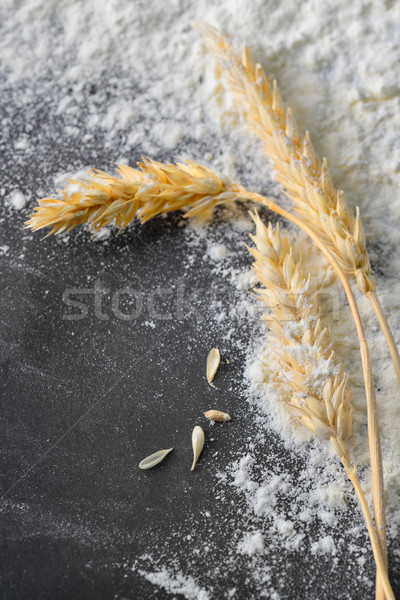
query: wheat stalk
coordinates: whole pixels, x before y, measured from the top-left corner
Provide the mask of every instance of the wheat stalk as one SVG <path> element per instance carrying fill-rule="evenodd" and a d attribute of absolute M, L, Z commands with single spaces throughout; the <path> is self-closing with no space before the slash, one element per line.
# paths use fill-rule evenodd
<path fill-rule="evenodd" d="M 300 263 L 296 263 L 286 236 L 282 237 L 278 226 L 275 231 L 270 223 L 267 229 L 256 214 L 252 214 L 256 227 L 256 234 L 251 236 L 256 248 L 248 248 L 255 259 L 253 268 L 258 280 L 264 287 L 255 292 L 270 310 L 264 317 L 270 330 L 271 349 L 277 360 L 280 380 L 290 391 L 290 397 L 286 401 L 287 407 L 301 423 L 319 437 L 330 442 L 341 461 L 353 485 L 361 506 L 368 530 L 377 567 L 386 597 L 395 598 L 388 579 L 385 560 L 365 497 L 356 473 L 356 467 L 351 465 L 350 454 L 347 442 L 352 430 L 351 389 L 348 385 L 348 378 L 334 356 L 329 331 L 322 327 L 315 301 L 309 290 L 309 278 L 305 278 Z M 322 369 L 330 374 L 321 381 L 315 375 Z"/>
<path fill-rule="evenodd" d="M 34 230 L 50 227 L 49 235 L 64 233 L 83 223 L 88 222 L 94 231 L 113 223 L 121 229 L 126 227 L 136 216 L 142 223 L 156 216 L 184 208 L 186 218 L 204 214 L 217 205 L 234 201 L 238 198 L 239 187 L 231 183 L 227 177 L 221 178 L 206 167 L 191 161 L 176 164 L 164 164 L 144 158 L 138 170 L 121 164 L 117 169 L 117 176 L 96 170 L 91 172 L 87 180 L 70 180 L 70 185 L 61 190 L 62 199 L 52 198 L 39 199 L 39 204 L 25 225 Z"/>
<path fill-rule="evenodd" d="M 285 109 L 276 80 L 271 86 L 260 64 L 253 64 L 247 47 L 243 52 L 234 50 L 231 38 L 220 34 L 216 29 L 202 23 L 194 23 L 196 27 L 201 31 L 223 68 L 223 72 L 251 127 L 263 142 L 265 150 L 273 163 L 277 179 L 281 184 L 286 195 L 293 201 L 295 210 L 314 231 L 335 256 L 346 275 L 354 276 L 361 291 L 366 294 L 376 314 L 387 342 L 399 383 L 400 379 L 400 356 L 389 325 L 379 301 L 367 251 L 365 236 L 358 206 L 355 216 L 346 201 L 343 191 L 335 189 L 329 171 L 326 159 L 320 160 L 313 148 L 309 132 L 301 136 L 290 108 Z"/>
<path fill-rule="evenodd" d="M 312 239 L 318 238 L 334 258 L 345 276 L 354 276 L 361 291 L 366 294 L 377 316 L 386 340 L 398 379 L 400 384 L 400 357 L 392 333 L 377 296 L 375 282 L 372 276 L 363 228 L 358 207 L 355 216 L 347 205 L 343 192 L 335 189 L 329 172 L 326 159 L 320 160 L 314 151 L 308 131 L 303 137 L 299 132 L 290 108 L 285 109 L 276 81 L 271 86 L 261 66 L 252 62 L 247 48 L 242 52 L 236 51 L 229 37 L 221 35 L 215 28 L 197 22 L 195 26 L 201 31 L 223 68 L 223 72 L 250 125 L 263 142 L 265 151 L 273 161 L 277 179 L 281 184 L 286 195 L 293 201 L 295 209 L 301 220 L 313 234 Z M 361 324 L 356 322 L 359 333 L 365 379 L 369 420 L 370 449 L 373 478 L 375 516 L 380 540 L 386 555 L 386 530 L 383 497 L 383 480 L 373 378 L 369 358 L 368 348 L 362 339 L 365 335 Z M 382 596 L 378 582 L 377 598 Z"/>

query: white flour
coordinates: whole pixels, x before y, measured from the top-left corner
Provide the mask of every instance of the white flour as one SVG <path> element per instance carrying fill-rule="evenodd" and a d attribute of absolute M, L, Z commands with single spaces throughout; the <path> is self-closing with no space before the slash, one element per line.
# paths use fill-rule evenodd
<path fill-rule="evenodd" d="M 37 80 L 52 101 L 52 113 L 61 119 L 59 138 L 95 146 L 96 135 L 103 135 L 111 160 L 122 161 L 144 153 L 168 162 L 180 153 L 204 162 L 256 190 L 279 190 L 271 181 L 274 176 L 260 148 L 214 77 L 213 60 L 204 50 L 199 34 L 189 26 L 194 19 L 207 21 L 243 39 L 270 75 L 277 78 L 285 101 L 291 105 L 299 126 L 310 130 L 317 153 L 328 158 L 336 186 L 344 189 L 350 205 L 360 205 L 369 244 L 372 266 L 379 256 L 378 289 L 399 344 L 400 340 L 400 254 L 399 144 L 400 40 L 398 33 L 400 3 L 390 2 L 353 3 L 343 0 L 289 2 L 224 0 L 217 5 L 209 0 L 158 2 L 118 0 L 25 1 L 7 0 L 0 9 L 0 66 L 7 85 L 21 86 L 20 101 L 29 108 L 33 93 L 29 84 Z M 254 410 L 254 436 L 225 469 L 215 468 L 219 484 L 218 501 L 233 485 L 242 504 L 244 518 L 226 557 L 227 569 L 239 558 L 246 561 L 250 582 L 267 598 L 277 599 L 285 588 L 272 579 L 276 572 L 284 579 L 284 566 L 268 561 L 269 549 L 308 552 L 336 565 L 345 544 L 335 537 L 335 526 L 344 519 L 352 491 L 337 460 L 329 450 L 290 420 L 268 375 L 270 367 L 263 339 L 263 325 L 254 323 L 261 308 L 247 292 L 256 283 L 252 272 L 234 259 L 244 255 L 242 241 L 249 243 L 250 220 L 242 212 L 217 230 L 192 223 L 181 236 L 188 246 L 187 269 L 199 251 L 215 277 L 232 287 L 232 301 L 229 307 L 216 300 L 211 312 L 221 345 L 233 343 L 238 352 L 247 350 L 246 382 L 249 404 Z M 377 385 L 388 505 L 389 543 L 396 538 L 400 524 L 400 405 L 397 385 L 384 342 L 365 298 L 359 298 L 371 346 Z M 348 369 L 354 392 L 355 417 L 353 451 L 370 498 L 364 402 L 358 352 L 350 314 L 332 277 L 324 317 L 334 308 L 334 321 L 330 323 L 337 353 Z M 168 549 L 149 562 L 144 555 L 137 568 L 149 582 L 171 593 L 204 600 L 212 599 L 212 587 L 197 584 L 196 555 L 210 551 L 200 540 L 190 561 L 193 574 L 184 574 L 167 564 Z M 260 452 L 270 435 L 279 437 L 289 457 L 301 456 L 307 467 L 290 476 L 279 469 L 279 456 L 272 457 L 264 473 L 258 467 Z M 366 560 L 365 533 L 361 520 L 350 529 L 355 544 L 347 549 L 354 557 L 356 579 L 374 584 L 370 573 L 363 569 Z M 28 133 L 13 140 L 16 162 L 26 169 L 29 157 L 42 151 L 31 144 Z M 87 168 L 77 157 L 50 174 L 46 185 L 60 185 L 66 174 Z M 19 191 L 17 183 L 6 199 L 8 209 L 23 210 L 32 199 L 28 190 Z M 327 268 L 299 235 L 297 243 L 307 263 L 319 263 L 324 276 Z M 235 321 L 249 320 L 250 339 L 235 339 Z M 116 88 L 110 100 L 100 85 L 104 72 Z M 85 82 L 93 80 L 97 92 L 88 98 L 84 93 Z M 106 244 L 111 232 L 107 228 L 96 240 Z M 235 589 L 227 587 L 226 598 L 235 597 Z M 20 119 L 31 122 L 28 108 Z M 0 252 L 6 254 L 9 247 L 2 245 Z M 46 186 L 42 194 L 54 192 Z M 92 166 L 97 167 L 95 151 Z"/>
<path fill-rule="evenodd" d="M 181 573 L 173 573 L 165 567 L 161 567 L 160 570 L 152 572 L 147 572 L 139 568 L 139 573 L 146 579 L 154 585 L 161 587 L 172 594 L 179 594 L 190 600 L 211 600 L 211 596 L 207 590 L 200 588 L 192 577 L 185 576 Z"/>
<path fill-rule="evenodd" d="M 25 208 L 27 202 L 25 197 L 23 193 L 17 190 L 16 190 L 10 194 L 6 199 L 7 204 L 14 209 L 19 211 Z"/>

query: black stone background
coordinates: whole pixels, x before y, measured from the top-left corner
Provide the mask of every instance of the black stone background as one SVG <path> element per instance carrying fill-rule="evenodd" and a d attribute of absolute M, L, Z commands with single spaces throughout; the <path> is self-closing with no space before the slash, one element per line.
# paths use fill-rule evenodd
<path fill-rule="evenodd" d="M 107 169 L 125 143 L 123 132 L 110 148 L 107 133 L 96 131 L 82 144 L 84 116 L 88 106 L 103 110 L 109 97 L 135 95 L 135 85 L 94 77 L 84 86 L 77 116 L 70 118 L 79 131 L 66 138 L 63 128 L 68 117 L 56 114 L 54 98 L 60 99 L 72 91 L 57 84 L 57 77 L 20 87 L 2 86 L 0 185 L 4 199 L 14 189 L 21 189 L 30 199 L 29 207 L 17 213 L 2 205 L 1 242 L 11 248 L 0 264 L 1 437 L 2 488 L 0 596 L 5 599 L 165 599 L 175 597 L 149 583 L 130 567 L 143 552 L 176 554 L 181 569 L 205 587 L 213 586 L 215 599 L 227 598 L 227 589 L 236 588 L 235 598 L 246 599 L 263 597 L 250 575 L 251 562 L 239 556 L 234 564 L 227 560 L 235 532 L 243 526 L 243 501 L 234 490 L 225 489 L 222 501 L 216 471 L 225 469 L 235 457 L 251 448 L 263 470 L 277 464 L 295 476 L 302 471 L 302 461 L 289 458 L 280 440 L 270 434 L 263 445 L 251 446 L 257 427 L 241 386 L 244 352 L 224 342 L 223 350 L 231 364 L 221 366 L 215 392 L 204 379 L 205 358 L 211 346 L 219 344 L 209 312 L 209 294 L 217 292 L 228 302 L 227 282 L 213 279 L 200 246 L 191 271 L 183 268 L 187 251 L 177 215 L 130 228 L 106 244 L 93 243 L 86 231 L 75 232 L 66 243 L 22 230 L 23 222 L 39 195 L 52 191 L 54 173 L 88 164 Z M 352 542 L 347 530 L 362 520 L 350 494 L 348 510 L 342 515 L 340 531 L 335 532 L 335 539 L 344 541 L 335 565 L 328 556 L 315 558 L 306 552 L 290 553 L 273 550 L 267 562 L 277 565 L 271 582 L 282 598 L 336 599 L 373 597 L 373 563 L 370 551 L 366 555 L 366 566 L 361 570 L 345 546 Z M 142 325 L 149 317 L 145 310 L 135 322 L 116 319 L 111 310 L 109 292 L 103 298 L 104 321 L 95 317 L 91 299 L 87 317 L 78 321 L 64 320 L 67 310 L 61 298 L 66 287 L 91 287 L 96 283 L 112 292 L 130 284 L 145 297 L 157 286 L 165 289 L 156 306 L 164 314 L 173 314 L 177 281 L 183 281 L 188 300 L 185 312 L 175 319 L 158 321 L 155 329 Z M 191 474 L 191 428 L 202 423 L 209 439 L 196 471 Z M 216 404 L 235 415 L 231 424 L 207 429 L 201 412 Z M 138 471 L 137 462 L 158 448 L 174 446 L 175 450 L 162 465 L 149 472 Z M 171 161 L 176 153 L 193 150 L 189 136 L 173 154 L 160 150 L 155 158 Z M 391 553 L 390 564 L 395 589 L 400 594 L 400 569 Z M 236 335 L 246 340 L 250 325 L 244 319 L 235 321 Z M 210 541 L 211 552 L 192 557 L 198 539 Z M 15 149 L 14 143 L 22 135 L 29 136 L 29 151 Z M 251 262 L 245 252 L 239 249 L 234 261 L 243 266 Z M 290 500 L 282 497 L 282 509 L 290 516 Z M 224 138 L 208 143 L 216 153 Z M 141 155 L 132 150 L 129 160 L 132 165 Z M 197 157 L 208 149 L 197 141 Z M 364 580 L 370 570 L 370 585 Z"/>

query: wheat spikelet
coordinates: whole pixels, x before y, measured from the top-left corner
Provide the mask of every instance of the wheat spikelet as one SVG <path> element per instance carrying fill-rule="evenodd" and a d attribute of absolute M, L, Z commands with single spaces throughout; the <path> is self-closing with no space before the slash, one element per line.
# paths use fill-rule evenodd
<path fill-rule="evenodd" d="M 263 288 L 256 291 L 258 296 L 270 310 L 264 317 L 270 331 L 271 348 L 280 366 L 279 372 L 282 382 L 292 391 L 288 407 L 300 421 L 304 425 L 318 436 L 329 440 L 340 457 L 350 458 L 346 442 L 352 431 L 351 391 L 347 383 L 347 377 L 341 365 L 335 360 L 329 331 L 322 327 L 314 297 L 310 291 L 310 279 L 305 277 L 300 263 L 296 262 L 286 236 L 282 236 L 278 227 L 274 230 L 270 223 L 267 228 L 261 221 L 257 214 L 252 214 L 256 227 L 256 235 L 250 235 L 256 247 L 249 249 L 255 260 L 252 268 Z M 322 378 L 315 375 L 322 370 L 324 374 Z"/>
<path fill-rule="evenodd" d="M 142 222 L 168 212 L 184 209 L 186 218 L 204 214 L 217 205 L 235 201 L 238 195 L 239 187 L 231 183 L 228 178 L 221 178 L 206 167 L 191 161 L 175 164 L 164 164 L 150 160 L 143 160 L 138 169 L 123 165 L 118 165 L 117 176 L 100 171 L 92 171 L 90 179 L 78 181 L 70 181 L 71 187 L 66 187 L 61 191 L 62 199 L 46 198 L 41 200 L 25 225 L 35 231 L 47 227 L 52 228 L 48 235 L 64 233 L 83 223 L 88 222 L 93 230 L 97 231 L 102 227 L 114 223 L 121 229 L 125 227 L 136 217 Z"/>
<path fill-rule="evenodd" d="M 325 157 L 322 161 L 315 154 L 308 131 L 303 136 L 299 132 L 290 108 L 285 108 L 275 80 L 271 86 L 260 64 L 254 65 L 247 48 L 242 52 L 236 50 L 230 38 L 219 33 L 216 29 L 202 23 L 194 24 L 201 31 L 223 68 L 223 73 L 238 101 L 243 108 L 248 122 L 263 142 L 265 151 L 273 161 L 277 179 L 282 186 L 286 195 L 293 201 L 296 210 L 303 220 L 311 226 L 335 255 L 344 272 L 355 276 L 358 285 L 364 293 L 375 290 L 375 283 L 371 271 L 359 209 L 353 214 L 346 202 L 343 192 L 334 188 Z"/>
<path fill-rule="evenodd" d="M 279 365 L 277 376 L 290 391 L 290 397 L 286 402 L 287 406 L 302 424 L 318 436 L 329 441 L 340 458 L 357 494 L 368 530 L 379 576 L 379 581 L 386 598 L 395 600 L 388 578 L 386 560 L 367 502 L 356 473 L 356 467 L 351 465 L 350 454 L 347 442 L 352 430 L 351 388 L 341 365 L 336 361 L 332 348 L 329 331 L 322 328 L 315 301 L 309 289 L 309 280 L 302 272 L 301 264 L 294 261 L 293 252 L 286 237 L 282 237 L 278 226 L 275 231 L 270 223 L 268 229 L 255 213 L 256 235 L 250 235 L 256 247 L 248 249 L 256 260 L 253 267 L 259 281 L 265 287 L 256 292 L 258 296 L 269 308 L 269 313 L 264 316 L 270 330 L 271 349 Z"/>

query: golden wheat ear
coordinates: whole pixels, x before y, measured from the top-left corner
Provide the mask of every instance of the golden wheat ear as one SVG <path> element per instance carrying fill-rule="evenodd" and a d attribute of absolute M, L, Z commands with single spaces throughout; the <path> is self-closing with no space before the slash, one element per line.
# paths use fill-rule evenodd
<path fill-rule="evenodd" d="M 309 276 L 305 276 L 300 263 L 294 259 L 293 249 L 290 245 L 286 236 L 281 235 L 279 227 L 264 226 L 257 213 L 251 213 L 256 226 L 256 234 L 250 236 L 256 247 L 249 249 L 254 259 L 253 269 L 262 288 L 255 291 L 259 298 L 269 309 L 264 318 L 270 330 L 269 338 L 271 349 L 279 366 L 279 375 L 284 385 L 290 389 L 292 395 L 286 404 L 302 424 L 321 437 L 330 440 L 340 456 L 350 457 L 346 442 L 352 431 L 351 389 L 347 385 L 348 378 L 342 367 L 333 354 L 330 332 L 321 325 L 317 303 L 309 285 Z M 319 371 L 322 363 L 330 374 L 323 385 L 315 382 L 315 373 Z"/>
<path fill-rule="evenodd" d="M 386 562 L 365 496 L 356 473 L 356 467 L 351 465 L 350 454 L 347 441 L 352 431 L 352 420 L 351 389 L 348 384 L 348 377 L 332 352 L 332 342 L 329 331 L 322 327 L 314 297 L 309 291 L 308 280 L 302 271 L 301 265 L 293 259 L 293 253 L 286 236 L 282 236 L 279 228 L 274 229 L 270 223 L 267 228 L 261 221 L 256 212 L 252 216 L 256 226 L 256 234 L 250 236 L 256 247 L 249 249 L 255 259 L 253 269 L 262 287 L 256 292 L 262 302 L 269 308 L 264 318 L 270 330 L 269 339 L 271 351 L 277 363 L 277 377 L 290 392 L 285 401 L 287 407 L 299 422 L 320 438 L 328 440 L 339 457 L 352 483 L 361 507 L 368 530 L 380 580 L 387 598 L 395 598 L 388 578 Z M 322 363 L 329 374 L 323 383 L 314 377 L 321 367 Z"/>
<path fill-rule="evenodd" d="M 47 198 L 41 199 L 26 223 L 26 227 L 35 231 L 44 228 L 50 228 L 49 234 L 62 234 L 84 223 L 89 223 L 92 230 L 97 231 L 105 226 L 114 224 L 121 229 L 125 227 L 136 217 L 143 223 L 155 217 L 172 211 L 183 210 L 186 217 L 201 216 L 206 214 L 217 205 L 233 202 L 238 199 L 240 188 L 234 184 L 226 177 L 221 177 L 206 167 L 189 160 L 185 163 L 165 164 L 149 159 L 143 159 L 136 169 L 120 164 L 115 175 L 95 170 L 89 173 L 88 179 L 69 181 L 70 185 L 61 190 L 61 198 Z"/>
<path fill-rule="evenodd" d="M 254 64 L 247 47 L 241 51 L 235 48 L 231 38 L 204 24 L 196 23 L 195 28 L 199 29 L 222 67 L 221 71 L 241 107 L 249 124 L 264 143 L 264 149 L 272 161 L 276 172 L 276 176 L 288 197 L 293 201 L 295 209 L 308 224 L 319 231 L 325 242 L 336 255 L 344 271 L 356 275 L 359 270 L 366 276 L 361 286 L 374 288 L 374 284 L 370 277 L 370 267 L 361 220 L 358 211 L 356 217 L 352 214 L 341 191 L 335 190 L 330 175 L 326 159 L 320 160 L 313 148 L 309 133 L 301 134 L 298 129 L 291 110 L 285 107 L 276 81 L 271 85 L 260 64 Z"/>
<path fill-rule="evenodd" d="M 378 319 L 386 340 L 398 379 L 400 384 L 400 356 L 391 330 L 377 295 L 375 281 L 372 275 L 363 227 L 358 206 L 355 215 L 348 205 L 343 192 L 334 188 L 326 159 L 321 160 L 315 153 L 309 133 L 300 134 L 290 108 L 285 108 L 276 80 L 271 85 L 260 64 L 254 64 L 247 47 L 241 51 L 236 49 L 230 37 L 207 24 L 195 22 L 194 27 L 200 31 L 220 64 L 222 74 L 243 111 L 247 122 L 264 144 L 265 151 L 273 163 L 277 178 L 286 194 L 292 201 L 296 212 L 317 234 L 334 255 L 345 273 L 354 277 L 360 290 L 367 296 Z"/>

